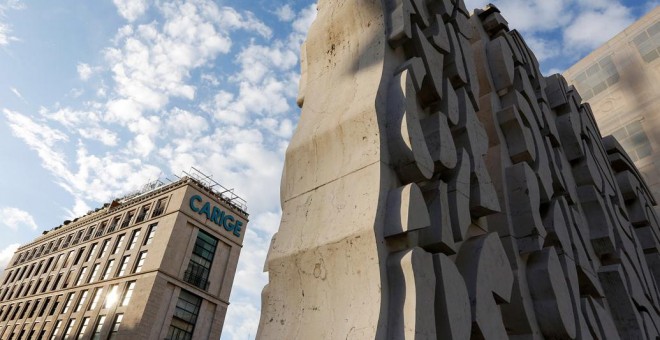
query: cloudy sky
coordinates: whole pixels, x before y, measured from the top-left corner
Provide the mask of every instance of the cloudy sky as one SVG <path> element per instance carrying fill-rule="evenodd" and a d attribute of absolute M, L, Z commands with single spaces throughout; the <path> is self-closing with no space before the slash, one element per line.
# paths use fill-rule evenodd
<path fill-rule="evenodd" d="M 251 217 L 222 339 L 254 338 L 258 321 L 261 289 L 268 277 L 261 273 L 270 238 L 280 222 L 279 187 L 284 152 L 300 114 L 294 102 L 297 90 L 299 46 L 316 13 L 314 0 L 162 0 L 36 1 L 0 0 L 0 237 L 0 271 L 6 264 L 17 247 L 55 226 L 156 179 L 170 177 L 196 166 L 246 199 Z M 520 30 L 536 53 L 546 74 L 562 71 L 660 3 L 656 1 L 585 0 L 486 0 L 467 0 L 468 8 L 480 7 L 491 1 L 498 5 L 512 26 Z"/>

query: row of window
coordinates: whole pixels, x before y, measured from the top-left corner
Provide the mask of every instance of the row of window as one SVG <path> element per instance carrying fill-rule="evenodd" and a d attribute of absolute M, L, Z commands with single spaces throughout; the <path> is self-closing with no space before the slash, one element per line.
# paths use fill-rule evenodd
<path fill-rule="evenodd" d="M 122 215 L 122 214 L 113 217 L 107 220 L 102 221 L 98 226 L 96 224 L 89 227 L 85 230 L 81 230 L 74 232 L 36 248 L 20 253 L 12 265 L 20 264 L 68 247 L 73 245 L 77 245 L 81 241 L 85 242 L 93 238 L 96 238 L 115 231 L 119 226 L 119 229 L 127 228 L 130 225 L 144 222 L 148 218 L 152 204 L 147 204 L 136 210 L 131 210 Z M 151 213 L 151 219 L 163 214 L 167 202 L 167 198 L 161 198 L 156 203 L 155 207 Z M 132 217 L 136 217 L 134 222 Z"/>
<path fill-rule="evenodd" d="M 100 266 L 98 263 L 94 265 L 90 275 L 87 275 L 87 267 L 82 267 L 74 286 L 78 286 L 83 283 L 93 283 L 98 279 L 105 280 L 126 275 L 129 261 L 130 261 L 130 255 L 122 257 L 119 267 L 114 271 L 114 260 L 109 260 L 100 278 L 97 276 Z M 36 285 L 32 286 L 34 281 L 27 285 L 23 284 L 15 291 L 10 287 L 6 288 L 0 296 L 0 301 L 4 301 L 35 294 L 38 292 L 43 293 L 57 290 L 62 278 L 62 274 L 60 272 L 51 287 L 50 285 L 53 275 L 49 276 L 42 285 L 43 279 L 36 280 Z M 136 260 L 130 272 L 132 274 L 140 273 L 146 259 L 147 251 L 141 251 L 138 255 Z M 65 289 L 69 287 L 69 283 L 73 277 L 71 270 L 60 289 Z M 114 276 L 110 274 L 114 272 Z"/>
<path fill-rule="evenodd" d="M 186 290 L 181 290 L 168 332 L 167 339 L 172 340 L 191 340 L 202 303 L 202 298 Z M 70 339 L 73 335 L 77 339 L 82 339 L 85 334 L 90 323 L 92 317 L 83 316 L 80 323 L 77 323 L 77 318 L 69 318 L 62 334 L 63 324 L 75 298 L 75 293 L 69 293 L 60 313 L 65 318 L 56 320 L 49 336 L 46 333 L 49 327 L 50 321 L 45 321 L 44 326 L 40 332 L 39 339 Z M 120 307 L 128 306 L 135 287 L 135 281 L 127 283 L 126 287 L 120 295 L 118 285 L 111 286 L 103 304 L 102 310 L 110 308 L 116 304 Z M 40 304 L 38 317 L 43 317 L 52 297 L 48 297 L 41 305 L 39 299 L 31 306 L 32 301 L 28 301 L 24 306 L 18 305 L 14 309 L 12 305 L 0 311 L 0 315 L 3 319 L 7 319 L 8 315 L 12 314 L 10 320 L 14 320 L 17 313 L 21 310 L 21 319 L 25 318 L 26 311 L 30 310 L 29 314 L 34 314 Z M 100 339 L 106 319 L 106 314 L 100 314 L 95 322 L 91 339 Z M 116 313 L 107 339 L 114 339 L 123 319 L 123 313 Z M 7 339 L 23 339 L 26 332 L 33 323 L 25 323 L 22 330 L 20 323 Z M 96 288 L 87 310 L 92 311 L 98 306 L 104 287 Z M 74 313 L 84 310 L 88 295 L 88 290 L 83 290 L 80 295 Z M 54 305 L 50 307 L 49 317 L 57 312 L 62 295 L 56 298 Z M 32 339 L 39 328 L 39 322 L 35 321 L 28 338 Z M 35 315 L 28 315 L 27 319 L 31 318 Z M 0 337 L 5 332 L 0 331 Z M 8 331 L 11 326 L 7 326 Z"/>
<path fill-rule="evenodd" d="M 40 299 L 32 300 L 16 304 L 11 304 L 0 309 L 0 322 L 3 322 L 43 317 L 48 309 L 48 316 L 52 316 L 56 314 L 66 315 L 71 309 L 75 301 L 77 301 L 72 313 L 77 313 L 81 311 L 92 311 L 102 305 L 101 309 L 107 309 L 111 308 L 118 303 L 119 307 L 127 306 L 133 294 L 136 281 L 129 281 L 124 290 L 120 289 L 120 284 L 113 284 L 107 291 L 103 304 L 99 304 L 103 295 L 105 287 L 94 288 L 92 297 L 88 301 L 90 290 L 82 290 L 79 295 L 75 292 L 68 293 L 66 299 L 62 301 L 63 295 L 61 294 L 54 298 L 50 296 Z"/>
<path fill-rule="evenodd" d="M 83 258 L 85 253 L 86 247 L 82 247 L 79 249 L 70 250 L 65 258 L 63 253 L 58 255 L 54 266 L 52 267 L 55 255 L 46 260 L 9 271 L 5 277 L 3 285 L 16 283 L 27 278 L 36 277 L 46 273 L 48 271 L 55 271 L 61 268 L 67 268 L 71 265 L 77 266 Z M 100 247 L 98 242 L 90 245 L 89 249 L 84 257 L 84 262 L 88 262 L 103 258 L 108 252 L 112 238 L 102 241 Z M 126 234 L 122 234 L 117 236 L 110 252 L 111 255 L 117 255 L 124 247 Z M 125 250 L 128 251 L 135 249 L 141 235 L 141 229 L 136 229 L 131 233 L 130 240 L 126 245 Z M 153 240 L 157 227 L 157 222 L 148 226 L 146 237 L 142 242 L 143 247 L 149 245 Z M 101 280 L 107 279 L 111 273 L 115 260 L 109 260 Z M 121 266 L 125 272 L 128 262 L 128 255 L 121 258 Z M 95 278 L 100 265 L 98 263 L 93 266 L 93 273 L 89 278 Z M 82 284 L 83 274 L 81 274 L 76 284 Z M 4 300 L 4 296 L 0 295 L 0 301 Z M 119 276 L 123 275 L 124 271 L 120 271 Z M 88 270 L 84 266 L 81 270 Z"/>
<path fill-rule="evenodd" d="M 612 56 L 605 56 L 586 70 L 576 76 L 574 80 L 575 84 L 578 89 L 583 100 L 586 101 L 604 91 L 604 90 L 618 82 L 619 78 L 619 74 L 612 60 Z"/>
<path fill-rule="evenodd" d="M 40 327 L 36 322 L 30 331 L 29 335 L 25 334 L 32 324 L 19 325 L 8 335 L 7 340 L 22 339 L 48 339 L 52 340 L 61 339 L 70 339 L 74 334 L 76 339 L 83 339 L 90 322 L 90 317 L 83 317 L 77 332 L 73 330 L 77 327 L 75 318 L 69 320 L 65 328 L 67 330 L 61 335 L 63 320 L 56 320 L 49 337 L 47 334 L 50 326 L 50 321 L 46 321 L 43 327 L 39 332 L 38 338 L 36 334 Z M 100 315 L 97 319 L 93 329 L 91 339 L 96 340 L 100 340 L 102 331 L 106 320 L 107 315 Z M 123 319 L 123 313 L 116 313 L 109 334 L 108 339 L 115 339 L 118 331 Z M 4 331 L 0 331 L 0 336 L 4 335 Z"/>

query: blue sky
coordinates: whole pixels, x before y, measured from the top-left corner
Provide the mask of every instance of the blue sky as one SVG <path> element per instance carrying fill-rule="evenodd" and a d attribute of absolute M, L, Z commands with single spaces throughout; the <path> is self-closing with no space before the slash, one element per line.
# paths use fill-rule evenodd
<path fill-rule="evenodd" d="M 222 339 L 254 337 L 259 316 L 260 292 L 268 277 L 261 271 L 272 233 L 277 230 L 280 215 L 279 186 L 284 153 L 300 113 L 295 104 L 297 88 L 299 47 L 315 15 L 315 1 L 246 0 L 238 1 L 186 0 L 172 1 L 120 0 L 108 1 L 34 1 L 0 0 L 0 236 L 0 269 L 4 267 L 19 244 L 25 243 L 66 219 L 80 215 L 153 180 L 198 167 L 225 186 L 232 187 L 247 200 L 251 216 Z M 519 28 L 538 57 L 545 73 L 561 72 L 654 7 L 659 1 L 582 0 L 513 0 L 491 1 L 467 0 L 468 8 L 481 7 L 490 1 L 498 5 L 512 28 Z"/>

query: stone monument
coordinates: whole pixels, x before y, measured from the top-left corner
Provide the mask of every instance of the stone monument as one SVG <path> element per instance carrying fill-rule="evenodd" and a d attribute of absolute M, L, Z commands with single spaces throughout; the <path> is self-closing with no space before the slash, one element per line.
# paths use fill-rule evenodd
<path fill-rule="evenodd" d="M 258 339 L 654 339 L 660 335 L 660 231 L 653 207 L 656 203 L 631 160 L 613 137 L 602 137 L 589 107 L 560 75 L 542 76 L 535 56 L 517 31 L 511 29 L 497 8 L 491 5 L 470 15 L 462 0 L 319 0 L 318 15 L 302 48 L 302 73 L 298 103 L 303 108 L 299 124 L 288 149 L 281 186 L 282 216 L 280 228 L 273 238 L 265 266 L 270 281 L 263 291 Z"/>

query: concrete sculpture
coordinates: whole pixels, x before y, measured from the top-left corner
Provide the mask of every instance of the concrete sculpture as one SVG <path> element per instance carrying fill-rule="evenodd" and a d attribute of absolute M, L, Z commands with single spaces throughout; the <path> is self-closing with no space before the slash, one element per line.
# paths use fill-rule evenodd
<path fill-rule="evenodd" d="M 263 292 L 258 339 L 541 339 L 656 339 L 660 333 L 660 231 L 654 209 L 655 201 L 630 159 L 613 137 L 602 138 L 589 107 L 559 74 L 544 78 L 534 54 L 493 5 L 470 14 L 461 0 L 322 0 L 303 49 L 299 104 L 303 108 L 299 125 L 287 151 L 281 194 L 283 213 L 280 227 L 272 241 L 265 267 L 270 279 Z"/>

